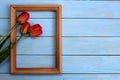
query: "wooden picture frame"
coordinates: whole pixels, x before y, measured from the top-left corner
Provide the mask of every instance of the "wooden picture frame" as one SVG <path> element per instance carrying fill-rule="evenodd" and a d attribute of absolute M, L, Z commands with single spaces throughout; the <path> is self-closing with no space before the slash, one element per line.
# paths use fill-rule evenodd
<path fill-rule="evenodd" d="M 10 17 L 10 26 L 11 28 L 15 25 L 16 21 L 16 12 L 19 11 L 52 11 L 56 12 L 56 30 L 55 28 L 56 32 L 55 42 L 56 46 L 55 44 L 56 50 L 56 59 L 55 57 L 56 61 L 55 68 L 17 68 L 16 65 L 16 46 L 15 46 L 12 48 L 11 49 L 10 63 L 11 61 L 10 69 L 11 67 L 10 72 L 13 74 L 57 74 L 61 73 L 62 69 L 61 60 L 61 5 L 11 5 L 10 7 L 11 11 L 10 14 L 11 12 Z M 12 43 L 16 41 L 16 30 L 15 30 L 11 33 L 10 37 L 11 35 L 10 39 Z"/>

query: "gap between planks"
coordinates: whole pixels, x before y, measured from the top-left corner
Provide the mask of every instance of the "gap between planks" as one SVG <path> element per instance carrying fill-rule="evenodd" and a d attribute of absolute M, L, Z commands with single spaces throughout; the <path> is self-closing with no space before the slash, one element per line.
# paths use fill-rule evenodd
<path fill-rule="evenodd" d="M 92 55 L 88 54 L 89 55 L 85 54 L 79 54 L 81 55 L 75 54 L 77 55 L 61 55 L 64 56 L 120 56 L 120 54 L 107 54 L 109 55 L 105 54 L 99 54 L 97 55 L 98 54 L 94 55 L 90 54 Z M 54 56 L 56 55 L 43 54 L 18 54 L 16 55 L 25 56 Z"/>
<path fill-rule="evenodd" d="M 93 38 L 91 37 L 96 38 L 115 38 L 113 37 L 117 38 L 115 37 L 120 37 L 120 36 L 62 36 L 60 37 L 67 38 Z M 55 37 L 57 36 L 39 36 L 37 37 L 48 38 Z M 0 35 L 0 37 L 5 37 L 1 35 Z M 30 36 L 24 36 L 27 37 L 32 37 Z M 19 37 L 21 36 L 17 36 L 15 37 Z"/>
<path fill-rule="evenodd" d="M 106 75 L 113 74 L 114 75 L 119 74 L 120 76 L 120 73 L 61 73 L 66 75 L 69 74 L 67 75 L 71 74 L 75 74 L 86 75 L 98 75 L 102 74 Z M 9 73 L 0 73 L 1 74 L 11 74 Z M 37 75 L 35 74 L 25 74 L 28 75 Z M 53 74 L 48 74 L 51 75 L 55 75 Z M 60 75 L 62 74 L 58 74 L 56 75 Z M 46 74 L 41 74 L 44 75 Z M 38 75 L 39 75 L 39 74 L 38 73 Z"/>
<path fill-rule="evenodd" d="M 85 17 L 77 18 L 72 18 L 64 17 L 60 19 L 120 19 L 120 18 L 106 18 L 96 17 L 98 18 L 93 17 L 89 18 Z M 56 19 L 54 18 L 29 18 L 32 19 Z M 0 17 L 0 19 L 11 19 L 9 17 L 5 18 L 4 17 Z"/>

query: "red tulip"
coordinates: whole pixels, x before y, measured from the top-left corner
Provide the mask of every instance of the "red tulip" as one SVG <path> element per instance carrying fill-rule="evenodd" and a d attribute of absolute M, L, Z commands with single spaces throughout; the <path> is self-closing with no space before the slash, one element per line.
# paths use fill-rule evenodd
<path fill-rule="evenodd" d="M 26 12 L 22 12 L 17 18 L 17 22 L 21 24 L 25 23 L 25 21 L 26 23 L 29 18 L 29 13 Z"/>
<path fill-rule="evenodd" d="M 29 22 L 24 22 L 26 23 L 23 23 L 20 29 L 20 31 L 22 34 L 26 34 L 27 33 L 29 28 L 30 28 L 30 26 Z"/>
<path fill-rule="evenodd" d="M 17 18 L 17 22 L 11 29 L 1 40 L 0 38 L 0 46 L 2 44 L 7 37 L 8 36 L 9 36 L 11 32 L 13 32 L 18 24 L 17 23 L 22 24 L 26 22 L 27 22 L 27 21 L 29 18 L 29 13 L 25 12 L 21 13 Z"/>
<path fill-rule="evenodd" d="M 42 34 L 42 29 L 41 25 L 37 24 L 33 25 L 33 26 L 29 28 L 29 32 L 30 36 L 35 37 L 40 36 L 38 35 Z"/>

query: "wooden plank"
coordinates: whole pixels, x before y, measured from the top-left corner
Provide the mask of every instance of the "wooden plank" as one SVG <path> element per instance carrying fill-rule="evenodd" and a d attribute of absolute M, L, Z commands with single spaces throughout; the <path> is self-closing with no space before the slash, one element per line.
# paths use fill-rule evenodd
<path fill-rule="evenodd" d="M 93 74 L 98 73 L 120 73 L 120 56 L 63 56 L 62 59 L 62 73 L 95 73 Z M 33 56 L 29 55 L 27 56 L 19 55 L 18 62 L 17 60 L 17 65 L 21 67 L 23 66 L 24 67 L 28 65 L 31 66 L 35 66 L 33 65 L 39 66 L 38 63 L 39 65 L 41 61 L 42 63 L 44 60 L 44 62 L 49 64 L 49 61 L 47 60 L 52 60 L 48 58 L 48 59 L 44 57 L 46 56 L 37 56 L 39 55 Z M 1 64 L 0 65 L 1 69 L 0 67 L 0 73 L 8 73 L 9 71 L 9 62 L 7 59 L 7 61 Z M 48 57 L 52 57 L 54 56 L 50 56 Z M 44 58 L 46 59 L 43 59 Z M 34 62 L 36 63 L 33 63 Z M 24 65 L 21 65 L 22 64 Z"/>
<path fill-rule="evenodd" d="M 39 56 L 35 56 L 36 58 L 35 60 L 34 56 L 26 56 L 27 59 L 26 60 L 24 55 L 23 57 L 19 55 L 15 55 L 17 56 L 16 59 L 17 57 L 16 62 L 17 62 L 16 67 L 19 68 L 39 68 L 37 67 L 42 68 L 55 68 L 55 56 L 50 57 L 52 56 L 45 56 L 41 57 Z M 25 64 L 28 63 L 27 65 Z M 37 59 L 38 61 L 36 61 Z M 39 63 L 37 62 L 39 61 Z"/>
<path fill-rule="evenodd" d="M 42 35 L 40 36 L 45 36 L 49 35 L 50 36 L 54 36 L 55 34 L 55 19 L 36 19 L 38 20 L 34 19 L 30 19 L 29 21 L 31 24 L 31 26 L 35 24 L 40 24 L 42 27 L 44 31 Z M 9 20 L 7 19 L 0 19 L 0 33 L 1 35 L 5 35 L 9 30 L 10 29 L 9 24 Z M 17 27 L 17 32 L 18 30 L 17 36 L 20 36 L 19 29 L 20 31 L 20 26 Z"/>
<path fill-rule="evenodd" d="M 120 42 L 119 44 L 120 38 L 118 37 L 63 37 L 62 40 L 63 40 L 62 43 L 62 55 L 120 55 L 120 47 L 119 49 L 120 44 Z M 36 38 L 26 37 L 22 39 L 21 39 L 17 46 L 17 54 L 24 54 L 29 55 L 27 54 L 35 55 L 33 54 L 40 55 L 55 55 L 55 42 L 54 37 L 38 37 Z M 7 45 L 9 42 L 9 41 L 5 44 Z M 35 44 L 33 45 L 31 47 L 31 44 Z"/>
<path fill-rule="evenodd" d="M 120 42 L 119 44 L 120 38 L 118 37 L 97 37 L 99 38 L 95 37 L 83 37 L 85 38 L 77 37 L 63 37 L 62 46 L 62 55 L 120 55 L 120 47 L 119 49 L 120 44 Z M 24 39 L 20 41 L 17 47 L 17 54 L 31 54 L 48 55 L 54 55 L 55 49 L 54 37 L 45 37 L 33 38 L 35 39 L 28 37 L 26 38 L 22 38 Z M 31 41 L 33 45 L 34 44 L 35 45 L 31 46 Z"/>
<path fill-rule="evenodd" d="M 120 39 L 119 37 L 70 37 L 66 38 L 67 37 L 63 38 L 63 48 L 62 46 L 63 50 L 63 55 L 119 55 L 120 51 L 119 47 L 120 45 L 119 43 Z"/>
<path fill-rule="evenodd" d="M 9 20 L 7 19 L 0 19 L 0 35 L 4 36 L 2 35 L 4 35 L 9 31 L 10 27 Z"/>
<path fill-rule="evenodd" d="M 26 11 L 30 14 L 30 18 L 35 19 L 39 19 L 37 18 L 43 19 L 55 19 L 56 16 L 55 15 L 56 13 L 52 11 L 38 11 L 40 12 L 36 11 Z M 21 11 L 17 11 L 17 17 L 20 13 L 21 15 Z M 37 17 L 36 16 L 37 14 Z"/>
<path fill-rule="evenodd" d="M 120 38 L 118 37 L 63 37 L 62 40 L 62 55 L 74 55 L 72 56 L 77 55 L 120 55 L 120 47 L 119 49 L 120 44 L 119 41 L 120 43 Z M 24 54 L 29 55 L 27 54 L 34 55 L 55 55 L 55 42 L 54 37 L 38 37 L 36 38 L 26 37 L 22 39 L 21 39 L 17 46 L 17 54 Z M 9 41 L 5 44 L 7 45 L 9 42 Z"/>
<path fill-rule="evenodd" d="M 62 27 L 63 27 L 62 33 L 63 31 L 63 36 L 119 36 L 120 34 L 120 30 L 119 32 L 120 28 L 119 30 L 120 26 L 119 28 L 120 22 L 119 24 L 119 19 L 63 19 L 63 21 L 62 19 L 63 23 Z"/>
<path fill-rule="evenodd" d="M 120 26 L 119 28 L 120 24 L 120 19 L 62 19 L 62 36 L 120 36 Z M 37 24 L 41 24 L 43 29 L 43 34 L 40 36 L 55 36 L 55 20 L 53 19 L 31 19 L 28 21 L 32 24 L 31 25 Z M 9 20 L 7 19 L 0 19 L 0 33 L 1 35 L 5 35 L 9 30 Z M 19 33 L 16 35 L 19 36 L 20 36 L 20 33 Z M 21 27 L 18 27 L 18 33 L 19 32 L 19 28 Z"/>
<path fill-rule="evenodd" d="M 82 80 L 80 79 L 84 80 L 82 79 L 87 80 L 94 80 L 92 79 L 99 80 L 120 80 L 120 78 L 119 74 L 61 74 L 57 75 L 59 74 L 55 75 L 16 75 L 4 74 L 0 74 L 0 79 L 3 80 Z"/>
<path fill-rule="evenodd" d="M 65 1 L 55 0 L 51 1 L 47 0 L 42 1 L 44 0 L 35 1 L 31 0 L 27 1 L 29 0 L 21 1 L 23 0 L 17 1 L 15 2 L 14 0 L 6 1 L 8 0 L 3 0 L 2 2 L 1 0 L 0 7 L 0 18 L 9 18 L 9 5 L 14 4 L 27 4 L 25 3 L 30 4 L 61 4 L 62 6 L 62 13 L 63 11 L 62 16 L 64 18 L 120 18 L 120 14 L 119 9 L 120 5 L 119 1 L 108 1 L 110 2 L 106 1 Z M 34 15 L 30 15 L 34 17 L 32 18 L 41 18 L 41 15 L 40 17 L 38 12 L 37 15 L 32 14 Z M 44 16 L 44 18 L 50 17 L 48 15 L 50 14 L 46 14 L 42 16 Z"/>
<path fill-rule="evenodd" d="M 34 38 L 26 37 L 28 38 L 23 38 L 23 40 L 21 40 L 17 46 L 17 54 L 27 54 L 25 53 L 30 54 L 42 54 L 55 55 L 55 49 L 56 51 L 55 44 L 55 38 L 53 37 L 54 38 L 47 37 L 49 38 L 40 37 Z M 34 45 L 30 46 L 32 42 L 32 44 Z M 21 52 L 22 51 L 24 52 Z M 41 52 L 38 52 L 39 51 Z M 39 53 L 36 53 L 37 52 Z"/>

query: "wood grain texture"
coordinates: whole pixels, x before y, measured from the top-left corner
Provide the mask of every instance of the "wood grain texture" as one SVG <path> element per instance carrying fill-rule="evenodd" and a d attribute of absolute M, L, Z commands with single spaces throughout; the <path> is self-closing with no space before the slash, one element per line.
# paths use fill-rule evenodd
<path fill-rule="evenodd" d="M 0 65 L 0 80 L 120 80 L 120 74 L 116 74 L 120 72 L 120 67 L 119 63 L 120 59 L 119 55 L 120 51 L 119 46 L 120 38 L 119 40 L 120 32 L 120 1 L 91 1 L 65 0 L 21 0 L 17 1 L 13 0 L 2 0 L 0 3 L 0 34 L 5 35 L 5 33 L 9 31 L 9 13 L 10 11 L 9 6 L 12 4 L 61 4 L 63 8 L 62 13 L 62 27 L 63 25 L 62 32 L 63 40 L 62 44 L 63 44 L 62 48 L 63 62 L 61 63 L 65 64 L 62 67 L 64 71 L 63 74 L 57 75 L 13 75 L 9 74 L 9 59 L 8 59 L 1 64 Z M 21 40 L 21 41 L 18 45 L 17 51 L 18 55 L 21 59 L 17 59 L 20 63 L 24 62 L 22 60 L 26 60 L 25 62 L 30 66 L 41 66 L 40 64 L 38 65 L 39 62 L 42 64 L 44 63 L 44 67 L 47 66 L 47 67 L 51 66 L 52 68 L 54 62 L 52 57 L 50 56 L 55 54 L 54 53 L 54 45 L 51 44 L 54 42 L 54 29 L 53 29 L 55 25 L 53 22 L 55 22 L 53 18 L 55 18 L 54 13 L 49 11 L 50 12 L 29 12 L 31 16 L 29 21 L 31 22 L 31 25 L 38 23 L 42 24 L 43 28 L 46 32 L 42 35 L 43 37 L 36 38 L 34 39 L 28 38 Z M 34 46 L 36 47 L 31 47 L 31 42 L 33 42 L 34 40 Z M 29 64 L 29 61 L 30 56 L 34 56 L 30 59 L 32 64 Z M 34 63 L 37 59 L 41 60 L 38 62 Z M 44 59 L 47 57 L 48 61 Z M 27 66 L 26 64 L 24 65 L 21 66 Z M 19 36 L 19 33 L 16 35 Z M 113 56 L 110 55 L 115 55 Z M 104 73 L 109 73 L 107 74 Z"/>
<path fill-rule="evenodd" d="M 63 67 L 62 72 L 65 73 L 119 73 L 120 71 L 119 65 L 120 61 L 119 58 L 120 60 L 120 56 L 84 56 L 86 57 L 82 56 L 63 56 L 62 58 L 63 62 L 63 66 L 61 67 Z M 18 66 L 20 65 L 19 61 L 23 62 L 24 63 L 20 63 L 26 65 L 28 64 L 26 63 L 31 62 L 33 61 L 31 60 L 35 60 L 38 65 L 39 63 L 39 59 L 41 56 L 38 58 L 35 57 L 37 56 L 32 56 L 32 59 L 29 58 L 29 56 L 24 57 L 25 56 L 19 56 L 18 63 L 17 61 Z M 25 63 L 24 61 L 25 61 L 24 59 L 27 59 L 25 60 L 29 61 Z M 44 60 L 46 63 L 47 58 L 46 60 Z M 23 61 L 22 59 L 23 58 Z"/>
<path fill-rule="evenodd" d="M 11 65 L 10 66 L 11 70 L 10 68 L 11 73 L 14 72 L 14 71 L 16 67 L 15 68 L 16 64 L 16 59 L 15 55 L 16 57 L 15 51 L 16 53 L 16 47 L 14 45 L 14 47 L 10 49 L 10 58 L 11 56 L 10 60 L 10 64 L 13 64 Z M 15 29 L 13 28 L 15 24 L 16 26 L 16 9 L 15 9 L 12 7 L 10 7 L 10 29 Z M 16 37 L 15 39 L 16 35 L 16 31 L 17 33 L 16 28 L 10 35 L 10 43 L 14 43 L 16 41 Z M 13 57 L 14 55 L 14 59 Z"/>
<path fill-rule="evenodd" d="M 120 38 L 118 37 L 73 37 L 75 38 L 71 37 L 63 37 L 62 40 L 63 40 L 62 43 L 63 44 L 62 47 L 62 55 L 69 55 L 67 56 L 72 55 L 120 55 L 120 47 L 119 49 L 120 44 L 120 42 L 119 44 Z M 55 51 L 54 40 L 55 42 L 54 37 L 39 37 L 34 39 L 29 37 L 25 37 L 27 38 L 23 38 L 18 44 L 17 49 L 17 54 L 24 54 L 29 55 L 27 54 L 36 55 L 34 54 L 39 55 L 55 55 L 54 53 Z M 35 46 L 31 46 L 31 41 L 34 45 Z"/>
<path fill-rule="evenodd" d="M 63 74 L 72 74 L 75 73 L 73 74 L 81 73 L 86 74 L 90 73 L 88 74 L 93 73 L 91 74 L 95 73 L 93 74 L 98 73 L 100 74 L 105 73 L 103 74 L 108 73 L 120 73 L 120 63 L 119 65 L 120 61 L 120 56 L 62 56 L 62 65 L 63 63 L 62 68 L 63 68 L 62 71 Z M 18 57 L 17 64 L 18 67 L 26 67 L 30 66 L 30 67 L 34 66 L 32 67 L 38 67 L 36 66 L 40 67 L 40 64 L 42 64 L 43 59 L 47 67 L 52 65 L 53 61 L 53 58 L 52 57 L 54 56 L 40 56 L 36 55 L 32 56 L 28 55 L 28 56 L 19 55 Z M 0 65 L 1 69 L 0 67 L 0 73 L 9 73 L 9 62 L 7 59 L 7 61 Z M 47 59 L 46 57 L 47 57 L 49 58 Z M 48 61 L 49 60 L 51 61 Z"/>
<path fill-rule="evenodd" d="M 75 80 L 73 79 L 77 80 L 81 80 L 82 79 L 87 80 L 91 80 L 95 79 L 96 80 L 101 80 L 99 79 L 104 80 L 114 80 L 112 79 L 117 80 L 119 80 L 120 78 L 119 74 L 67 74 L 53 75 L 15 75 L 5 74 L 1 74 L 0 77 L 2 80 L 17 80 L 15 79 L 19 80 L 23 79 L 21 80 L 34 80 L 32 79 L 37 80 Z"/>
<path fill-rule="evenodd" d="M 1 14 L 0 12 L 0 17 L 3 18 L 8 18 L 9 16 L 9 5 L 14 4 L 61 4 L 63 7 L 62 17 L 65 18 L 120 18 L 120 14 L 119 9 L 120 5 L 119 1 L 71 1 L 55 0 L 50 1 L 48 0 L 44 0 L 46 1 L 40 0 L 37 1 L 29 0 L 30 1 L 26 0 L 27 1 L 23 0 L 17 1 L 16 2 L 13 0 L 7 1 L 9 0 L 5 0 L 1 2 L 0 5 L 1 5 L 0 10 Z M 34 15 L 34 19 L 35 17 L 38 18 L 38 15 Z"/>
<path fill-rule="evenodd" d="M 119 44 L 120 38 L 118 37 L 73 37 L 75 38 L 71 37 L 63 37 L 62 40 L 63 40 L 62 43 L 62 55 L 65 56 L 74 55 L 72 56 L 77 55 L 75 56 L 80 55 L 97 55 L 95 56 L 104 55 L 108 56 L 111 55 L 120 55 L 120 47 L 119 49 L 120 44 L 120 42 Z M 17 46 L 17 54 L 28 55 L 55 55 L 55 38 L 53 37 L 41 37 L 33 38 L 29 37 L 25 37 L 21 39 Z M 34 44 L 35 45 L 31 46 L 31 41 L 33 45 Z M 7 44 L 10 42 L 8 41 L 6 44 Z"/>
<path fill-rule="evenodd" d="M 16 51 L 16 47 L 15 45 L 12 49 L 11 47 L 10 54 L 10 65 L 11 63 L 10 68 L 11 68 L 10 71 L 12 74 L 60 74 L 62 70 L 61 55 L 62 46 L 61 39 L 62 41 L 61 36 L 61 26 L 62 28 L 61 21 L 61 13 L 62 9 L 61 5 L 49 5 L 45 4 L 47 5 L 11 5 L 10 7 L 11 9 L 10 14 L 11 12 L 10 19 L 10 25 L 11 31 L 12 29 L 16 23 L 16 21 L 15 21 L 17 17 L 16 18 L 17 11 L 53 11 L 57 14 L 54 15 L 56 16 L 55 19 L 55 67 L 49 68 L 51 67 L 47 68 L 17 68 L 16 66 L 17 62 L 16 59 L 17 61 L 16 54 L 17 54 Z M 15 27 L 15 29 L 10 35 L 10 41 L 11 43 L 15 43 L 16 39 L 17 30 Z"/>
<path fill-rule="evenodd" d="M 120 24 L 120 19 L 62 19 L 62 36 L 120 36 L 120 26 L 119 28 Z M 28 21 L 32 24 L 31 25 L 37 24 L 35 23 L 41 24 L 44 31 L 42 35 L 40 36 L 55 36 L 55 19 L 31 19 Z M 0 19 L 0 34 L 3 35 L 9 31 L 9 20 L 7 19 Z M 17 36 L 20 36 L 19 30 L 20 26 L 19 25 L 18 30 Z"/>

